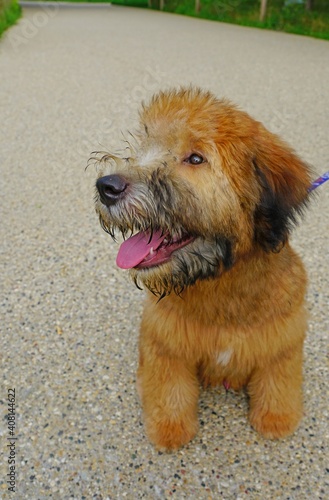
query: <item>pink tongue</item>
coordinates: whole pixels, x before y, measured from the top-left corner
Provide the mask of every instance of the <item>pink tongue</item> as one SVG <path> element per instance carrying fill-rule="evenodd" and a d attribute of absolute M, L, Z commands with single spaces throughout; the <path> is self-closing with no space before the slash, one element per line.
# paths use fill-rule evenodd
<path fill-rule="evenodd" d="M 150 233 L 142 231 L 129 238 L 122 243 L 119 250 L 116 261 L 117 266 L 123 269 L 129 269 L 134 267 L 144 260 L 146 256 L 150 253 L 151 249 L 156 250 L 161 244 L 165 237 L 161 231 L 154 232 L 150 241 Z"/>

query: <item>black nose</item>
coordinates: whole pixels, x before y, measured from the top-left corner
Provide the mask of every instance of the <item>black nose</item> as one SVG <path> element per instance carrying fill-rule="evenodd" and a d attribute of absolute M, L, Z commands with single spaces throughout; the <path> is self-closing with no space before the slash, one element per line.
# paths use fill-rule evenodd
<path fill-rule="evenodd" d="M 97 180 L 96 185 L 100 195 L 101 202 L 107 206 L 114 205 L 122 195 L 126 189 L 128 185 L 127 181 L 124 177 L 115 174 L 111 175 L 102 177 Z"/>

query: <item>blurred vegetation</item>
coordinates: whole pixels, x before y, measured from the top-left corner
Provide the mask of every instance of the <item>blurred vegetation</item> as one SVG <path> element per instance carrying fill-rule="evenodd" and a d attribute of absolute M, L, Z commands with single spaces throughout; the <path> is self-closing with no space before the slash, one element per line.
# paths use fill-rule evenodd
<path fill-rule="evenodd" d="M 329 39 L 329 0 L 313 0 L 312 10 L 306 10 L 306 0 L 268 0 L 267 5 L 267 15 L 263 22 L 259 21 L 260 11 L 260 0 L 200 0 L 200 9 L 199 13 L 195 13 L 195 0 L 164 0 L 164 10 L 171 12 L 226 22 L 299 34 L 322 38 Z M 152 0 L 152 8 L 159 8 L 159 0 Z"/>
<path fill-rule="evenodd" d="M 164 11 L 247 26 L 276 30 L 321 38 L 329 40 L 329 0 L 267 0 L 267 13 L 263 22 L 260 21 L 260 0 L 199 0 L 199 3 L 195 0 L 68 0 L 70 1 L 105 2 L 120 5 L 158 9 L 162 7 Z M 0 35 L 6 28 L 15 23 L 21 14 L 21 10 L 16 0 L 0 0 Z M 200 11 L 196 13 L 196 3 L 200 4 Z M 306 3 L 311 3 L 311 10 L 306 9 Z"/>
<path fill-rule="evenodd" d="M 148 7 L 148 1 L 146 0 L 110 0 L 113 4 L 130 6 L 135 7 Z"/>
<path fill-rule="evenodd" d="M 148 0 L 58 0 L 61 1 L 77 2 L 98 3 L 108 3 L 127 6 L 134 7 L 148 7 Z M 55 1 L 57 0 L 53 0 L 51 1 Z"/>
<path fill-rule="evenodd" d="M 21 9 L 18 4 L 17 0 L 0 0 L 0 37 L 4 31 L 10 26 L 14 24 L 21 15 Z"/>

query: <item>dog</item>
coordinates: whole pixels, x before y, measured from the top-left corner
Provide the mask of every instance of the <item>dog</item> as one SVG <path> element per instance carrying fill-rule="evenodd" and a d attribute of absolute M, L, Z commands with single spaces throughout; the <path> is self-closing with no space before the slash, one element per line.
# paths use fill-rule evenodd
<path fill-rule="evenodd" d="M 125 238 L 118 251 L 117 266 L 128 269 L 137 286 L 148 290 L 140 328 L 137 386 L 142 403 L 147 434 L 158 450 L 173 450 L 185 445 L 196 435 L 198 428 L 197 410 L 200 384 L 205 387 L 221 385 L 234 390 L 246 388 L 249 398 L 249 419 L 253 428 L 266 438 L 282 438 L 294 432 L 301 420 L 303 409 L 302 380 L 303 345 L 307 323 L 304 301 L 307 279 L 303 264 L 289 244 L 289 235 L 309 202 L 310 169 L 286 143 L 233 104 L 198 88 L 190 87 L 161 92 L 141 107 L 139 128 L 123 155 L 99 152 L 94 157 L 98 162 L 99 174 L 96 184 L 96 209 L 103 227 L 114 239 L 118 231 Z"/>

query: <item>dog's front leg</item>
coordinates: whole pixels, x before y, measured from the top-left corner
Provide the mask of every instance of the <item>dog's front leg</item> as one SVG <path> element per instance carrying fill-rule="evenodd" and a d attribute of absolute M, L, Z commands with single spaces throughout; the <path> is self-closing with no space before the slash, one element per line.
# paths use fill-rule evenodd
<path fill-rule="evenodd" d="M 199 386 L 196 374 L 196 369 L 185 361 L 169 353 L 156 343 L 148 342 L 143 343 L 143 338 L 141 338 L 140 347 L 140 359 L 137 384 L 143 406 L 146 429 L 149 439 L 159 449 L 174 450 L 189 442 L 195 435 L 198 429 L 197 414 L 197 407 L 199 391 Z"/>
<path fill-rule="evenodd" d="M 250 380 L 248 386 L 248 390 L 250 397 L 250 421 L 252 426 L 265 437 L 270 439 L 281 438 L 290 435 L 297 427 L 302 415 L 303 406 L 302 395 L 302 352 L 303 348 L 302 343 L 289 351 L 285 354 L 269 363 L 266 367 L 256 369 Z"/>

